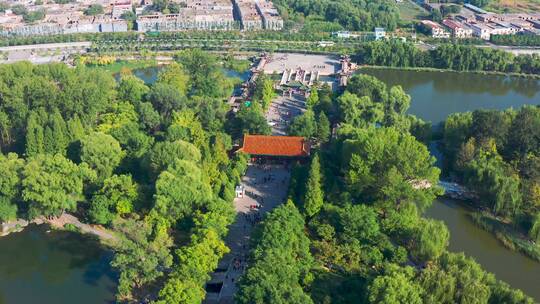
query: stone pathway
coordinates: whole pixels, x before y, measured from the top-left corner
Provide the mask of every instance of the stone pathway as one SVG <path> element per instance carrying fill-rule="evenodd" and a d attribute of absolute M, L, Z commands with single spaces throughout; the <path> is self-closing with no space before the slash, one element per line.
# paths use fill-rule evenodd
<path fill-rule="evenodd" d="M 212 278 L 207 284 L 207 288 L 212 286 L 212 292 L 208 291 L 204 303 L 209 304 L 225 304 L 234 303 L 234 296 L 237 290 L 236 283 L 248 265 L 246 263 L 250 248 L 250 236 L 255 225 L 264 217 L 266 213 L 285 201 L 290 181 L 290 169 L 282 165 L 260 165 L 250 164 L 242 181 L 246 195 L 242 198 L 236 198 L 233 203 L 237 214 L 235 222 L 229 227 L 229 231 L 225 241 L 231 251 L 221 259 L 217 270 L 212 274 Z M 272 103 L 266 115 L 267 122 L 273 122 L 272 135 L 286 135 L 289 122 L 296 116 L 301 114 L 305 111 L 303 97 L 295 95 L 291 97 L 277 97 Z M 256 209 L 251 206 L 258 206 Z"/>
<path fill-rule="evenodd" d="M 275 99 L 270 106 L 266 115 L 267 121 L 271 124 L 273 124 L 272 129 L 272 135 L 287 135 L 287 131 L 289 123 L 296 116 L 302 114 L 305 110 L 305 98 L 298 95 L 293 95 L 292 97 L 286 96 L 280 96 Z"/>
<path fill-rule="evenodd" d="M 264 218 L 265 214 L 283 202 L 286 198 L 290 175 L 288 168 L 280 165 L 268 165 L 264 167 L 255 165 L 250 165 L 242 181 L 245 188 L 246 195 L 242 198 L 237 198 L 233 201 L 237 212 L 236 222 L 229 227 L 229 232 L 225 240 L 227 245 L 232 250 L 229 254 L 223 257 L 218 268 L 209 284 L 223 284 L 219 293 L 208 293 L 205 303 L 233 303 L 233 297 L 237 290 L 236 284 L 247 266 L 246 262 L 250 248 L 249 244 L 251 232 L 260 219 Z M 253 206 L 258 206 L 258 208 L 253 208 Z"/>

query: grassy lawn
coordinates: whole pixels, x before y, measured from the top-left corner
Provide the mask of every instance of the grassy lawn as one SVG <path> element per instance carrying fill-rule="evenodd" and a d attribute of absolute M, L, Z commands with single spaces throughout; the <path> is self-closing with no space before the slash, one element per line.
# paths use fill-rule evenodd
<path fill-rule="evenodd" d="M 489 11 L 502 13 L 507 12 L 525 12 L 532 13 L 540 11 L 540 0 L 494 0 L 484 8 Z"/>
<path fill-rule="evenodd" d="M 399 10 L 401 20 L 405 22 L 412 22 L 420 20 L 425 18 L 430 14 L 426 10 L 409 0 L 402 0 L 404 1 L 396 3 Z"/>

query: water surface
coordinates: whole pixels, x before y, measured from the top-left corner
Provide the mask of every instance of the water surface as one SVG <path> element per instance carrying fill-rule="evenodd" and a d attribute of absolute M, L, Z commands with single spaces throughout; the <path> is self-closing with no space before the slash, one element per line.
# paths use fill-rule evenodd
<path fill-rule="evenodd" d="M 70 304 L 75 303 L 82 304 L 113 303 L 117 280 L 109 264 L 113 254 L 100 247 L 99 243 L 95 240 L 77 233 L 65 231 L 53 231 L 47 232 L 49 228 L 44 225 L 39 226 L 31 225 L 21 232 L 8 235 L 0 238 L 0 304 Z"/>
<path fill-rule="evenodd" d="M 450 243 L 448 249 L 453 252 L 463 252 L 468 256 L 473 257 L 486 270 L 494 274 L 496 278 L 504 281 L 514 288 L 519 288 L 528 295 L 534 298 L 538 303 L 540 300 L 540 263 L 537 262 L 518 252 L 506 248 L 490 233 L 477 227 L 469 216 L 470 212 L 464 205 L 459 202 L 454 200 L 441 198 L 436 200 L 431 207 L 427 211 L 425 216 L 444 221 L 450 232 Z"/>
<path fill-rule="evenodd" d="M 390 86 L 399 85 L 410 95 L 412 100 L 409 112 L 425 120 L 430 121 L 435 125 L 445 120 L 447 116 L 453 113 L 471 111 L 478 109 L 496 109 L 503 110 L 511 107 L 518 108 L 525 104 L 540 104 L 540 80 L 520 77 L 497 75 L 486 75 L 475 73 L 468 73 L 425 71 L 411 71 L 395 69 L 368 69 L 361 69 L 361 72 L 376 77 Z"/>
<path fill-rule="evenodd" d="M 159 73 L 164 66 L 154 66 L 150 67 L 132 70 L 133 75 L 139 78 L 145 82 L 145 84 L 150 85 L 156 82 Z M 237 78 L 244 82 L 250 78 L 251 72 L 248 70 L 243 72 L 239 72 L 232 70 L 223 68 L 222 70 L 227 77 Z M 120 74 L 115 74 L 115 78 L 119 81 Z"/>

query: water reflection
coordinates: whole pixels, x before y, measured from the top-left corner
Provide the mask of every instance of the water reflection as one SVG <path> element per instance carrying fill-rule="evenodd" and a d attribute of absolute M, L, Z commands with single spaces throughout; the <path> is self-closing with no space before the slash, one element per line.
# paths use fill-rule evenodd
<path fill-rule="evenodd" d="M 512 107 L 517 108 L 525 104 L 540 104 L 540 81 L 536 79 L 531 79 L 519 77 L 511 77 L 499 75 L 485 75 L 474 73 L 462 73 L 427 71 L 411 71 L 388 69 L 362 69 L 361 72 L 377 77 L 388 85 L 400 85 L 413 97 L 409 112 L 425 120 L 431 121 L 435 124 L 439 123 L 452 113 L 470 111 L 482 108 L 487 109 L 506 109 Z"/>
<path fill-rule="evenodd" d="M 103 303 L 113 300 L 116 278 L 109 265 L 112 255 L 102 249 L 97 241 L 74 233 L 57 231 L 47 232 L 46 226 L 31 226 L 22 232 L 9 235 L 0 239 L 0 286 L 0 303 Z"/>
<path fill-rule="evenodd" d="M 455 200 L 445 199 L 439 199 L 434 202 L 432 207 L 427 211 L 425 216 L 444 221 L 450 232 L 450 239 L 449 250 L 455 252 L 463 252 L 467 255 L 474 258 L 484 269 L 495 274 L 496 278 L 505 281 L 513 287 L 520 289 L 530 296 L 534 298 L 536 302 L 540 301 L 540 290 L 537 285 L 540 281 L 540 264 L 518 252 L 507 249 L 490 233 L 477 227 L 473 222 L 469 215 L 470 211 L 463 205 Z"/>

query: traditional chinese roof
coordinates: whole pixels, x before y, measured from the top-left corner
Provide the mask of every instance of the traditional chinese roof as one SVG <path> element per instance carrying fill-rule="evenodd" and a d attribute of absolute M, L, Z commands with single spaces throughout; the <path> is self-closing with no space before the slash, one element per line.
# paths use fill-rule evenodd
<path fill-rule="evenodd" d="M 243 146 L 237 151 L 253 155 L 275 156 L 292 157 L 308 157 L 310 154 L 310 143 L 302 137 L 282 136 L 251 135 L 250 135 L 246 134 L 243 140 Z"/>

